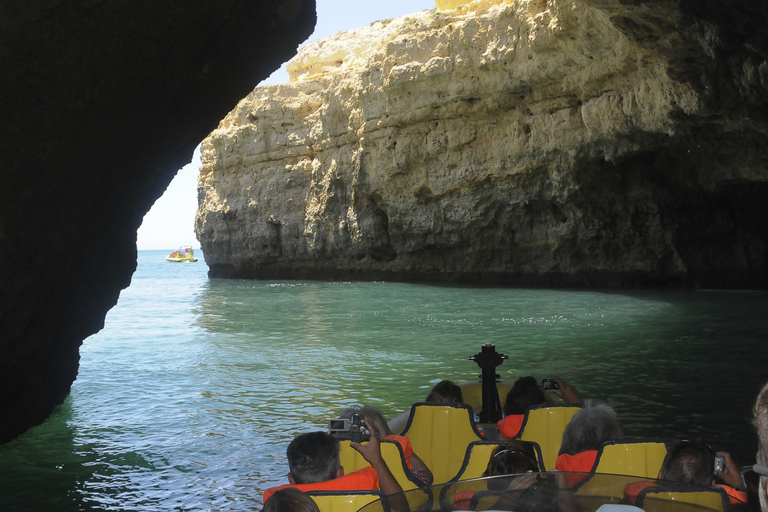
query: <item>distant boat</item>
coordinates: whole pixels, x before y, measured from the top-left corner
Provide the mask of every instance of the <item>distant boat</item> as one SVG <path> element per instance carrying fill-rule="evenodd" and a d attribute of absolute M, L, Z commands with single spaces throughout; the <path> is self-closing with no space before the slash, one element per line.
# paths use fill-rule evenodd
<path fill-rule="evenodd" d="M 189 246 L 182 246 L 177 250 L 170 253 L 165 259 L 170 262 L 197 262 L 199 258 L 195 258 L 193 249 Z"/>

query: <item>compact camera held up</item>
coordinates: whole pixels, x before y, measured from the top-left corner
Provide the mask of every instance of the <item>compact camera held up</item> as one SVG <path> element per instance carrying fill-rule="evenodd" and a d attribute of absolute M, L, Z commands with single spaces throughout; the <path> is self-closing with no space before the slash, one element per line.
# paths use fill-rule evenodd
<path fill-rule="evenodd" d="M 340 438 L 349 438 L 352 442 L 361 443 L 369 440 L 371 433 L 364 421 L 359 415 L 353 415 L 351 419 L 333 419 L 329 420 L 329 433 Z"/>
<path fill-rule="evenodd" d="M 724 472 L 726 468 L 726 462 L 724 457 L 722 456 L 716 456 L 714 460 L 714 471 L 717 472 Z"/>
<path fill-rule="evenodd" d="M 547 390 L 555 390 L 559 389 L 559 385 L 557 381 L 554 379 L 543 379 L 541 385 L 542 389 Z"/>

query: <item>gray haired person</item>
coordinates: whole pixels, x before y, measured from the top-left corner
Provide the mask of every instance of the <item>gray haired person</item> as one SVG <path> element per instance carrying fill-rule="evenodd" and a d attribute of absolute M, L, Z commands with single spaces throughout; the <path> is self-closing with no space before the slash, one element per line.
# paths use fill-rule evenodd
<path fill-rule="evenodd" d="M 758 450 L 756 456 L 757 463 L 754 467 L 754 471 L 762 476 L 760 478 L 759 495 L 762 512 L 768 512 L 768 383 L 766 383 L 759 394 L 756 401 L 753 409 L 754 417 L 754 424 L 756 428 L 758 437 Z"/>
<path fill-rule="evenodd" d="M 622 438 L 623 434 L 617 420 L 616 412 L 610 406 L 603 404 L 598 404 L 593 406 L 589 405 L 575 414 L 564 430 L 562 441 L 559 453 L 572 455 L 589 450 L 596 450 L 605 442 Z"/>

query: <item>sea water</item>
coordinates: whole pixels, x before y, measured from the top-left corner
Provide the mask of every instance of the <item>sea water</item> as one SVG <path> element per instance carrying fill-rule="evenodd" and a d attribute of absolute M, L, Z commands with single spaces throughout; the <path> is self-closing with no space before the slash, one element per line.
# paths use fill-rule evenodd
<path fill-rule="evenodd" d="M 137 272 L 106 319 L 105 328 L 83 342 L 79 374 L 68 399 L 47 422 L 0 449 L 0 511 L 63 511 L 260 510 L 263 489 L 286 482 L 285 448 L 295 434 L 327 428 L 327 421 L 352 404 L 372 404 L 392 418 L 425 397 L 430 387 L 440 379 L 477 380 L 480 369 L 468 357 L 479 352 L 483 343 L 492 343 L 509 358 L 497 369 L 502 379 L 559 377 L 576 386 L 583 397 L 615 407 L 626 437 L 700 438 L 719 449 L 730 450 L 741 464 L 753 463 L 756 441 L 750 422 L 750 407 L 762 383 L 768 379 L 768 293 L 733 291 L 627 291 L 490 288 L 375 282 L 257 281 L 207 279 L 205 263 L 167 263 L 164 251 L 140 251 Z"/>

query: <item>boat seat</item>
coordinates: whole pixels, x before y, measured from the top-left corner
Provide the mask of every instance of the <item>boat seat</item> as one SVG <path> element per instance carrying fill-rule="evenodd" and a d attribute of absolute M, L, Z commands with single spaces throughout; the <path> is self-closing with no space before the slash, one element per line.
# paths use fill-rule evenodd
<path fill-rule="evenodd" d="M 595 463 L 589 475 L 608 474 L 624 475 L 652 480 L 657 479 L 669 444 L 667 440 L 656 438 L 643 438 L 610 441 L 602 444 L 599 448 Z M 584 495 L 611 496 L 619 499 L 624 496 L 625 483 L 619 480 L 606 480 L 598 479 L 597 484 L 588 477 L 577 484 L 577 494 Z"/>
<path fill-rule="evenodd" d="M 344 512 L 355 511 L 375 501 L 385 498 L 385 494 L 380 491 L 307 491 L 306 494 L 309 495 L 319 508 L 320 512 Z"/>
<path fill-rule="evenodd" d="M 492 508 L 501 497 L 505 495 L 505 490 L 487 490 L 485 491 L 479 491 L 474 494 L 470 500 L 469 509 L 470 511 L 487 510 L 491 510 Z"/>
<path fill-rule="evenodd" d="M 593 472 L 598 473 L 626 475 L 650 479 L 657 478 L 668 449 L 668 442 L 663 439 L 635 439 L 631 440 L 619 440 L 603 443 L 599 448 Z"/>
<path fill-rule="evenodd" d="M 536 443 L 540 449 L 541 457 L 539 461 L 541 471 L 554 470 L 565 428 L 572 418 L 582 407 L 578 405 L 561 404 L 563 405 L 548 405 L 531 407 L 526 413 L 520 432 L 516 438 L 522 440 Z"/>
<path fill-rule="evenodd" d="M 727 493 L 721 488 L 715 486 L 711 487 L 703 487 L 679 485 L 670 485 L 661 487 L 650 487 L 643 490 L 638 494 L 636 505 L 646 512 L 664 512 L 669 501 L 688 504 L 695 506 L 696 510 L 724 512 L 730 509 Z"/>
<path fill-rule="evenodd" d="M 477 429 L 471 407 L 462 403 L 432 403 L 420 402 L 412 405 L 407 423 L 401 435 L 408 437 L 415 452 L 432 472 L 434 479 L 433 484 L 448 483 L 457 476 L 463 464 L 469 444 L 484 439 Z"/>
<path fill-rule="evenodd" d="M 404 491 L 415 489 L 423 485 L 420 480 L 413 476 L 408 468 L 401 445 L 396 441 L 388 439 L 380 439 L 381 454 L 383 458 L 393 475 Z M 340 439 L 340 463 L 346 473 L 350 473 L 371 466 L 366 459 L 356 450 L 351 445 L 351 440 L 347 439 Z"/>
<path fill-rule="evenodd" d="M 490 441 L 473 441 L 467 448 L 463 464 L 457 475 L 451 481 L 457 481 L 473 479 L 482 477 L 486 470 L 492 454 L 497 447 L 507 445 L 506 441 L 502 442 Z M 541 451 L 539 446 L 535 443 L 531 443 L 536 454 L 536 461 L 538 464 L 541 457 Z"/>
<path fill-rule="evenodd" d="M 463 463 L 458 473 L 452 480 L 456 481 L 465 480 L 482 477 L 486 470 L 492 453 L 496 448 L 505 444 L 504 442 L 481 441 L 473 441 L 467 447 Z"/>

